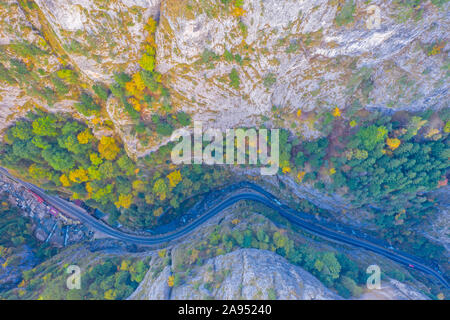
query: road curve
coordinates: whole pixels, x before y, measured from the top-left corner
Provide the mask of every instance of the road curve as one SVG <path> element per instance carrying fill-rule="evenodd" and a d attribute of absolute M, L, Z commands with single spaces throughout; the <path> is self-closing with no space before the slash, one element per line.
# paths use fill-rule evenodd
<path fill-rule="evenodd" d="M 185 226 L 171 233 L 158 236 L 144 236 L 131 234 L 115 229 L 90 215 L 83 209 L 68 201 L 62 199 L 58 197 L 46 194 L 44 190 L 29 183 L 20 180 L 10 175 L 7 170 L 0 168 L 1 172 L 17 182 L 22 184 L 26 187 L 40 196 L 53 206 L 62 212 L 76 218 L 90 227 L 111 237 L 122 241 L 139 245 L 156 245 L 165 243 L 179 239 L 189 234 L 205 222 L 225 209 L 240 201 L 247 200 L 258 202 L 274 210 L 290 222 L 307 231 L 322 238 L 338 243 L 342 243 L 367 250 L 381 255 L 398 263 L 432 276 L 448 289 L 448 283 L 444 275 L 438 271 L 405 253 L 394 249 L 389 249 L 382 246 L 363 239 L 357 238 L 353 236 L 332 230 L 328 227 L 302 219 L 294 210 L 284 205 L 273 195 L 256 185 L 250 184 L 246 187 L 247 191 L 230 196 L 197 219 Z"/>

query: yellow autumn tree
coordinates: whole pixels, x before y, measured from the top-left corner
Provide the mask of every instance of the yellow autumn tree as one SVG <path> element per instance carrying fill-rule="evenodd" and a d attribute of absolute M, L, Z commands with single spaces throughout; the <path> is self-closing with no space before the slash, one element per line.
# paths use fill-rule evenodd
<path fill-rule="evenodd" d="M 96 125 L 104 123 L 103 122 L 103 120 L 99 118 L 94 118 L 91 120 L 92 124 Z"/>
<path fill-rule="evenodd" d="M 439 129 L 435 128 L 430 128 L 426 134 L 425 137 L 427 138 L 431 138 L 436 135 L 440 133 Z"/>
<path fill-rule="evenodd" d="M 27 282 L 26 282 L 24 278 L 19 284 L 18 287 L 21 288 L 26 287 Z"/>
<path fill-rule="evenodd" d="M 144 96 L 144 91 L 146 87 L 140 72 L 137 72 L 132 75 L 132 79 L 131 81 L 126 83 L 125 86 L 126 91 L 131 95 L 135 96 L 138 100 L 142 100 Z"/>
<path fill-rule="evenodd" d="M 115 290 L 111 289 L 107 290 L 104 294 L 104 298 L 108 300 L 115 300 L 116 296 L 116 294 Z"/>
<path fill-rule="evenodd" d="M 180 171 L 178 170 L 176 170 L 167 175 L 167 179 L 168 177 L 170 187 L 174 188 L 175 187 L 182 181 L 182 177 Z"/>
<path fill-rule="evenodd" d="M 82 168 L 79 168 L 69 172 L 69 179 L 74 182 L 76 183 L 80 183 L 88 181 L 89 179 L 87 170 L 86 170 Z"/>
<path fill-rule="evenodd" d="M 31 177 L 32 177 L 35 179 L 50 179 L 52 175 L 51 176 L 51 172 L 50 172 L 46 169 L 45 168 L 35 164 L 31 164 L 33 165 L 30 165 L 28 171 Z"/>
<path fill-rule="evenodd" d="M 432 56 L 440 54 L 442 49 L 445 48 L 446 43 L 444 42 L 439 43 L 435 44 L 432 48 L 428 53 L 429 56 Z"/>
<path fill-rule="evenodd" d="M 246 13 L 246 12 L 243 8 L 239 7 L 234 7 L 232 11 L 232 15 L 236 17 L 241 17 L 245 15 Z"/>
<path fill-rule="evenodd" d="M 141 110 L 141 105 L 139 101 L 139 100 L 134 97 L 131 97 L 126 100 L 133 106 L 133 107 L 136 111 L 140 112 Z"/>
<path fill-rule="evenodd" d="M 140 66 L 145 70 L 152 72 L 154 70 L 155 62 L 155 57 L 151 55 L 145 54 L 144 53 L 139 62 Z"/>
<path fill-rule="evenodd" d="M 169 287 L 173 287 L 174 285 L 174 281 L 175 277 L 173 275 L 169 276 L 169 277 L 167 281 Z"/>
<path fill-rule="evenodd" d="M 90 180 L 100 180 L 102 179 L 102 175 L 100 171 L 96 168 L 92 166 L 88 168 L 88 173 Z"/>
<path fill-rule="evenodd" d="M 144 46 L 144 51 L 149 55 L 155 56 L 156 55 L 156 51 L 155 49 L 156 43 L 154 43 L 154 39 L 152 37 L 151 39 L 153 40 L 147 39 L 151 41 L 149 42 L 148 40 Z"/>
<path fill-rule="evenodd" d="M 165 258 L 167 251 L 167 249 L 163 249 L 158 251 L 158 256 L 161 258 Z"/>
<path fill-rule="evenodd" d="M 133 180 L 132 186 L 133 190 L 134 190 L 138 192 L 144 192 L 145 190 L 145 183 L 143 181 L 139 180 L 135 180 L 134 182 Z"/>
<path fill-rule="evenodd" d="M 157 26 L 157 22 L 151 17 L 150 16 L 145 26 L 144 25 L 144 29 L 150 33 L 150 34 L 154 34 L 156 31 Z"/>
<path fill-rule="evenodd" d="M 88 198 L 92 198 L 93 188 L 91 183 L 89 182 L 87 182 L 85 187 L 88 194 Z"/>
<path fill-rule="evenodd" d="M 135 95 L 137 92 L 137 90 L 133 81 L 132 81 L 125 83 L 125 90 L 131 95 Z"/>
<path fill-rule="evenodd" d="M 341 112 L 339 108 L 337 106 L 333 111 L 332 115 L 335 117 L 339 117 L 341 116 Z"/>
<path fill-rule="evenodd" d="M 397 149 L 400 146 L 401 142 L 399 139 L 395 138 L 388 138 L 386 141 L 386 143 L 388 146 L 392 151 Z"/>
<path fill-rule="evenodd" d="M 86 144 L 90 142 L 93 137 L 89 129 L 87 129 L 81 132 L 77 135 L 78 142 L 81 144 Z"/>
<path fill-rule="evenodd" d="M 103 136 L 102 137 L 98 146 L 98 150 L 101 156 L 106 159 L 109 160 L 114 160 L 119 152 L 120 152 L 120 150 L 116 143 L 115 139 L 113 137 Z"/>
<path fill-rule="evenodd" d="M 141 76 L 141 73 L 139 72 L 137 72 L 132 75 L 132 81 L 133 81 L 135 86 L 139 93 L 142 93 L 146 86 Z"/>
<path fill-rule="evenodd" d="M 69 180 L 67 176 L 64 174 L 62 175 L 61 175 L 59 179 L 63 186 L 66 187 L 70 187 L 70 185 L 71 185 Z"/>
<path fill-rule="evenodd" d="M 116 207 L 118 208 L 122 207 L 126 209 L 127 209 L 131 206 L 132 202 L 132 195 L 130 194 L 126 195 L 122 194 L 120 194 L 117 202 L 115 202 Z"/>
<path fill-rule="evenodd" d="M 306 173 L 305 171 L 302 171 L 298 173 L 297 177 L 300 182 L 302 181 Z"/>
<path fill-rule="evenodd" d="M 446 133 L 450 133 L 450 121 L 447 121 L 444 127 L 444 132 Z"/>
<path fill-rule="evenodd" d="M 121 263 L 120 270 L 125 271 L 127 271 L 129 269 L 131 262 L 132 261 L 127 260 L 123 260 Z"/>
<path fill-rule="evenodd" d="M 161 208 L 160 206 L 159 208 L 153 211 L 153 215 L 156 217 L 158 217 L 162 214 L 163 210 L 162 206 Z"/>
<path fill-rule="evenodd" d="M 153 34 L 149 34 L 151 35 L 148 35 L 145 41 L 146 41 L 145 49 L 147 54 L 151 56 L 155 56 L 155 54 L 156 42 Z"/>
<path fill-rule="evenodd" d="M 97 166 L 103 163 L 103 161 L 99 155 L 97 153 L 93 152 L 94 153 L 90 153 L 89 157 L 91 162 L 94 166 Z"/>

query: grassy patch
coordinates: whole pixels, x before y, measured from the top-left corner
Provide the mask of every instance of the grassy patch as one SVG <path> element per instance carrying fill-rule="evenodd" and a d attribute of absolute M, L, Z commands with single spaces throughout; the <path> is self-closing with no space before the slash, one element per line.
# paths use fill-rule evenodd
<path fill-rule="evenodd" d="M 355 12 L 356 6 L 353 0 L 348 0 L 343 6 L 338 9 L 339 11 L 335 19 L 336 24 L 339 26 L 343 26 L 353 22 L 354 20 L 354 16 L 353 16 Z"/>

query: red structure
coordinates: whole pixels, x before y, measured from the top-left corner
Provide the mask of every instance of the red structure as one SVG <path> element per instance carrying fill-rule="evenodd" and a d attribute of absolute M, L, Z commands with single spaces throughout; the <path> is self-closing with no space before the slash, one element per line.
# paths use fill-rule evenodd
<path fill-rule="evenodd" d="M 35 197 L 35 198 L 39 203 L 43 203 L 44 201 L 44 199 L 43 199 L 35 193 L 32 191 L 29 192 Z"/>

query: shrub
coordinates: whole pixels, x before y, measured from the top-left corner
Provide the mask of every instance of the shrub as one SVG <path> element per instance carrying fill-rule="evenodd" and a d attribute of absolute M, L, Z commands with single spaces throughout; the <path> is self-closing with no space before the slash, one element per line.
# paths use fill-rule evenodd
<path fill-rule="evenodd" d="M 11 85 L 15 83 L 17 81 L 9 74 L 9 70 L 1 63 L 0 64 L 0 81 L 4 81 Z"/>
<path fill-rule="evenodd" d="M 70 83 L 74 83 L 77 81 L 78 77 L 76 73 L 73 70 L 69 69 L 62 69 L 58 71 L 57 72 L 57 76 L 61 79 L 69 82 Z"/>
<path fill-rule="evenodd" d="M 168 123 L 164 123 L 160 122 L 162 123 L 158 123 L 156 127 L 156 132 L 161 135 L 165 136 L 169 136 L 171 135 L 173 131 L 173 127 L 169 124 Z"/>
<path fill-rule="evenodd" d="M 13 71 L 21 75 L 26 75 L 30 73 L 30 72 L 27 67 L 26 64 L 19 60 L 15 59 L 11 59 L 10 62 L 11 66 L 14 68 Z"/>
<path fill-rule="evenodd" d="M 179 123 L 183 126 L 187 126 L 191 123 L 191 119 L 189 115 L 184 112 L 181 112 L 177 114 L 177 119 Z"/>
<path fill-rule="evenodd" d="M 86 93 L 82 93 L 81 98 L 80 97 L 81 101 L 82 102 L 75 104 L 76 109 L 82 114 L 86 116 L 89 116 L 98 112 L 102 108 L 97 104 L 95 103 L 93 99 L 90 95 Z"/>
<path fill-rule="evenodd" d="M 232 62 L 234 60 L 234 56 L 233 55 L 230 51 L 226 50 L 225 49 L 224 56 L 225 60 L 229 61 L 227 62 Z"/>
<path fill-rule="evenodd" d="M 154 92 L 157 91 L 158 87 L 158 82 L 155 76 L 155 74 L 149 71 L 145 70 L 141 70 L 140 73 L 141 78 L 146 87 L 150 89 L 150 91 Z"/>
<path fill-rule="evenodd" d="M 237 72 L 236 68 L 233 68 L 230 74 L 229 73 L 230 85 L 235 89 L 239 89 L 240 84 L 240 80 L 238 70 Z"/>
<path fill-rule="evenodd" d="M 103 100 L 106 101 L 108 98 L 109 93 L 107 88 L 100 84 L 94 84 L 92 87 L 92 88 L 97 95 Z"/>
<path fill-rule="evenodd" d="M 40 56 L 46 54 L 46 52 L 33 44 L 28 43 L 24 42 L 20 42 L 20 43 L 11 44 L 11 49 L 20 56 L 24 57 L 31 56 Z"/>
<path fill-rule="evenodd" d="M 126 101 L 124 101 L 123 104 L 125 109 L 130 116 L 133 120 L 137 120 L 140 119 L 140 113 L 134 109 L 134 108 L 131 104 Z"/>
<path fill-rule="evenodd" d="M 266 88 L 268 89 L 274 85 L 276 81 L 276 78 L 274 74 L 273 73 L 269 73 L 264 79 L 263 83 Z"/>
<path fill-rule="evenodd" d="M 155 64 L 155 60 L 154 56 L 148 55 L 149 54 L 144 54 L 139 62 L 140 66 L 145 70 L 152 72 L 154 69 Z"/>
<path fill-rule="evenodd" d="M 86 55 L 87 52 L 83 45 L 79 42 L 77 40 L 73 39 L 70 43 L 71 44 L 65 44 L 64 47 L 65 50 L 71 53 L 82 55 Z"/>
<path fill-rule="evenodd" d="M 338 26 L 342 26 L 351 23 L 354 19 L 353 15 L 355 12 L 355 8 L 356 8 L 355 4 L 353 0 L 348 0 L 342 7 L 337 15 L 335 19 L 335 21 Z"/>
<path fill-rule="evenodd" d="M 208 63 L 218 59 L 219 57 L 215 52 L 211 50 L 205 49 L 202 54 L 202 62 L 204 63 Z"/>
<path fill-rule="evenodd" d="M 117 83 L 121 88 L 125 88 L 125 85 L 126 83 L 131 81 L 132 80 L 130 76 L 127 74 L 123 72 L 119 73 L 115 73 L 114 75 L 114 78 Z"/>
<path fill-rule="evenodd" d="M 244 0 L 235 0 L 234 5 L 237 7 L 243 7 L 244 3 Z"/>
<path fill-rule="evenodd" d="M 59 77 L 55 77 L 55 76 L 51 78 L 51 80 L 55 88 L 57 93 L 60 95 L 64 95 L 68 93 L 69 91 L 69 89 Z"/>

